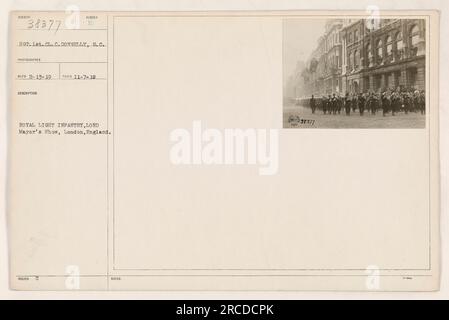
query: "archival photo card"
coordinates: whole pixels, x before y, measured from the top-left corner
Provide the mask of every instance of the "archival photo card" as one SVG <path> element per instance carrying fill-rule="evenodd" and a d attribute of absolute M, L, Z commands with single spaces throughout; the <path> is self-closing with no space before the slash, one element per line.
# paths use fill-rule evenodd
<path fill-rule="evenodd" d="M 8 232 L 9 236 L 11 289 L 20 290 L 284 291 L 320 290 L 353 291 L 438 291 L 440 278 L 439 215 L 439 151 L 438 56 L 439 14 L 433 11 L 381 11 L 379 16 L 362 11 L 333 11 L 226 11 L 185 12 L 51 11 L 19 11 L 10 13 L 9 102 Z"/>

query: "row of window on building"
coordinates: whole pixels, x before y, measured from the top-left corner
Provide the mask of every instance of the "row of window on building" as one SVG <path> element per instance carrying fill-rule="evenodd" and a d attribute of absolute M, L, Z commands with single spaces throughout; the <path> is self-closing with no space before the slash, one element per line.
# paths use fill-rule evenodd
<path fill-rule="evenodd" d="M 377 64 L 381 63 L 394 62 L 403 59 L 404 55 L 404 43 L 402 33 L 401 31 L 397 31 L 393 36 L 389 34 L 383 39 L 376 39 L 374 49 L 369 42 L 365 47 L 364 53 L 359 49 L 350 52 L 348 59 L 348 67 L 349 71 L 356 70 L 362 66 L 361 62 L 363 57 L 365 60 L 364 66 L 371 67 Z M 411 56 L 421 55 L 425 53 L 419 50 L 418 45 L 420 41 L 419 29 L 417 25 L 412 25 L 409 35 L 410 53 Z M 358 30 L 355 30 L 354 36 L 358 35 Z"/>

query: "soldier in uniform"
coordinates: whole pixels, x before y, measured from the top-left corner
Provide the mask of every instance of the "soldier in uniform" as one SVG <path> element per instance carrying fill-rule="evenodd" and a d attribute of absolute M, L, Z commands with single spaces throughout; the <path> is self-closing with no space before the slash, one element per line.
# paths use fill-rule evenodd
<path fill-rule="evenodd" d="M 331 104 L 332 114 L 335 114 L 337 111 L 337 98 L 335 96 L 335 92 L 332 96 L 331 100 Z"/>
<path fill-rule="evenodd" d="M 387 116 L 385 115 L 389 112 L 390 106 L 390 98 L 385 91 L 384 93 L 383 91 L 381 98 L 381 102 L 382 112 L 383 116 Z"/>
<path fill-rule="evenodd" d="M 357 103 L 360 115 L 361 116 L 363 116 L 365 107 L 365 100 L 366 100 L 363 94 L 360 93 L 358 96 Z"/>
<path fill-rule="evenodd" d="M 351 99 L 352 111 L 354 114 L 357 107 L 358 102 L 358 98 L 356 94 L 352 93 L 351 95 Z"/>
<path fill-rule="evenodd" d="M 365 104 L 365 108 L 370 114 L 371 110 L 373 101 L 373 96 L 371 92 L 370 91 L 367 95 L 367 96 Z"/>
<path fill-rule="evenodd" d="M 373 101 L 373 97 L 371 92 L 370 91 L 367 95 L 366 101 L 365 104 L 365 109 L 369 112 L 371 112 L 371 109 Z"/>
<path fill-rule="evenodd" d="M 329 94 L 327 98 L 327 104 L 328 114 L 331 115 L 333 111 L 332 98 L 330 94 Z"/>
<path fill-rule="evenodd" d="M 419 95 L 419 107 L 421 114 L 425 114 L 425 95 L 424 91 L 421 91 Z"/>
<path fill-rule="evenodd" d="M 323 95 L 321 101 L 322 108 L 323 112 L 323 114 L 326 114 L 327 110 L 327 97 L 326 99 L 325 95 Z"/>
<path fill-rule="evenodd" d="M 414 112 L 416 112 L 421 111 L 420 104 L 420 94 L 418 90 L 415 90 L 414 94 L 413 95 L 413 102 Z"/>
<path fill-rule="evenodd" d="M 400 97 L 398 92 L 393 92 L 391 99 L 391 102 L 392 116 L 395 116 L 395 112 L 396 114 L 399 110 L 400 104 L 401 104 Z"/>
<path fill-rule="evenodd" d="M 341 114 L 342 107 L 343 103 L 342 96 L 341 98 L 340 94 L 338 94 L 337 99 L 337 108 L 338 114 Z"/>
<path fill-rule="evenodd" d="M 406 113 L 407 115 L 410 110 L 410 97 L 409 92 L 405 92 L 403 95 L 403 105 L 405 113 L 405 115 Z"/>
<path fill-rule="evenodd" d="M 352 100 L 347 91 L 344 98 L 343 97 L 343 102 L 345 110 L 346 115 L 350 116 L 351 106 Z"/>
<path fill-rule="evenodd" d="M 371 104 L 370 106 L 371 110 L 371 114 L 374 115 L 378 112 L 377 111 L 379 103 L 379 99 L 376 93 L 372 93 L 371 100 Z"/>
<path fill-rule="evenodd" d="M 364 109 L 368 111 L 366 112 L 370 112 L 371 106 L 371 92 L 370 92 L 366 94 L 365 99 L 365 105 Z"/>
<path fill-rule="evenodd" d="M 310 101 L 310 106 L 312 110 L 312 114 L 314 114 L 316 109 L 316 102 L 314 96 L 315 95 L 312 95 Z"/>

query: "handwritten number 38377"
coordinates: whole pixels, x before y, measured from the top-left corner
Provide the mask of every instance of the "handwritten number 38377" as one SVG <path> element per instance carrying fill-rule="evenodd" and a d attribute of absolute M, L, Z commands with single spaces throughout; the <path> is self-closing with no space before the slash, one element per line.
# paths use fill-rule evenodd
<path fill-rule="evenodd" d="M 43 19 L 29 19 L 28 22 L 27 29 L 46 30 L 54 30 L 56 34 L 59 29 L 61 25 L 61 20 L 57 20 L 51 19 L 47 20 Z"/>

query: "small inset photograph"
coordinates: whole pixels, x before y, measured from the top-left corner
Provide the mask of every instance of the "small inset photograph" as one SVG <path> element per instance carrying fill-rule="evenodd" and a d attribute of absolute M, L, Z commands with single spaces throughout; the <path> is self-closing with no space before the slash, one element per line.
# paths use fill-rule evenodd
<path fill-rule="evenodd" d="M 293 18 L 284 20 L 283 25 L 283 128 L 426 128 L 426 19 L 389 19 L 379 18 L 343 19 Z"/>

